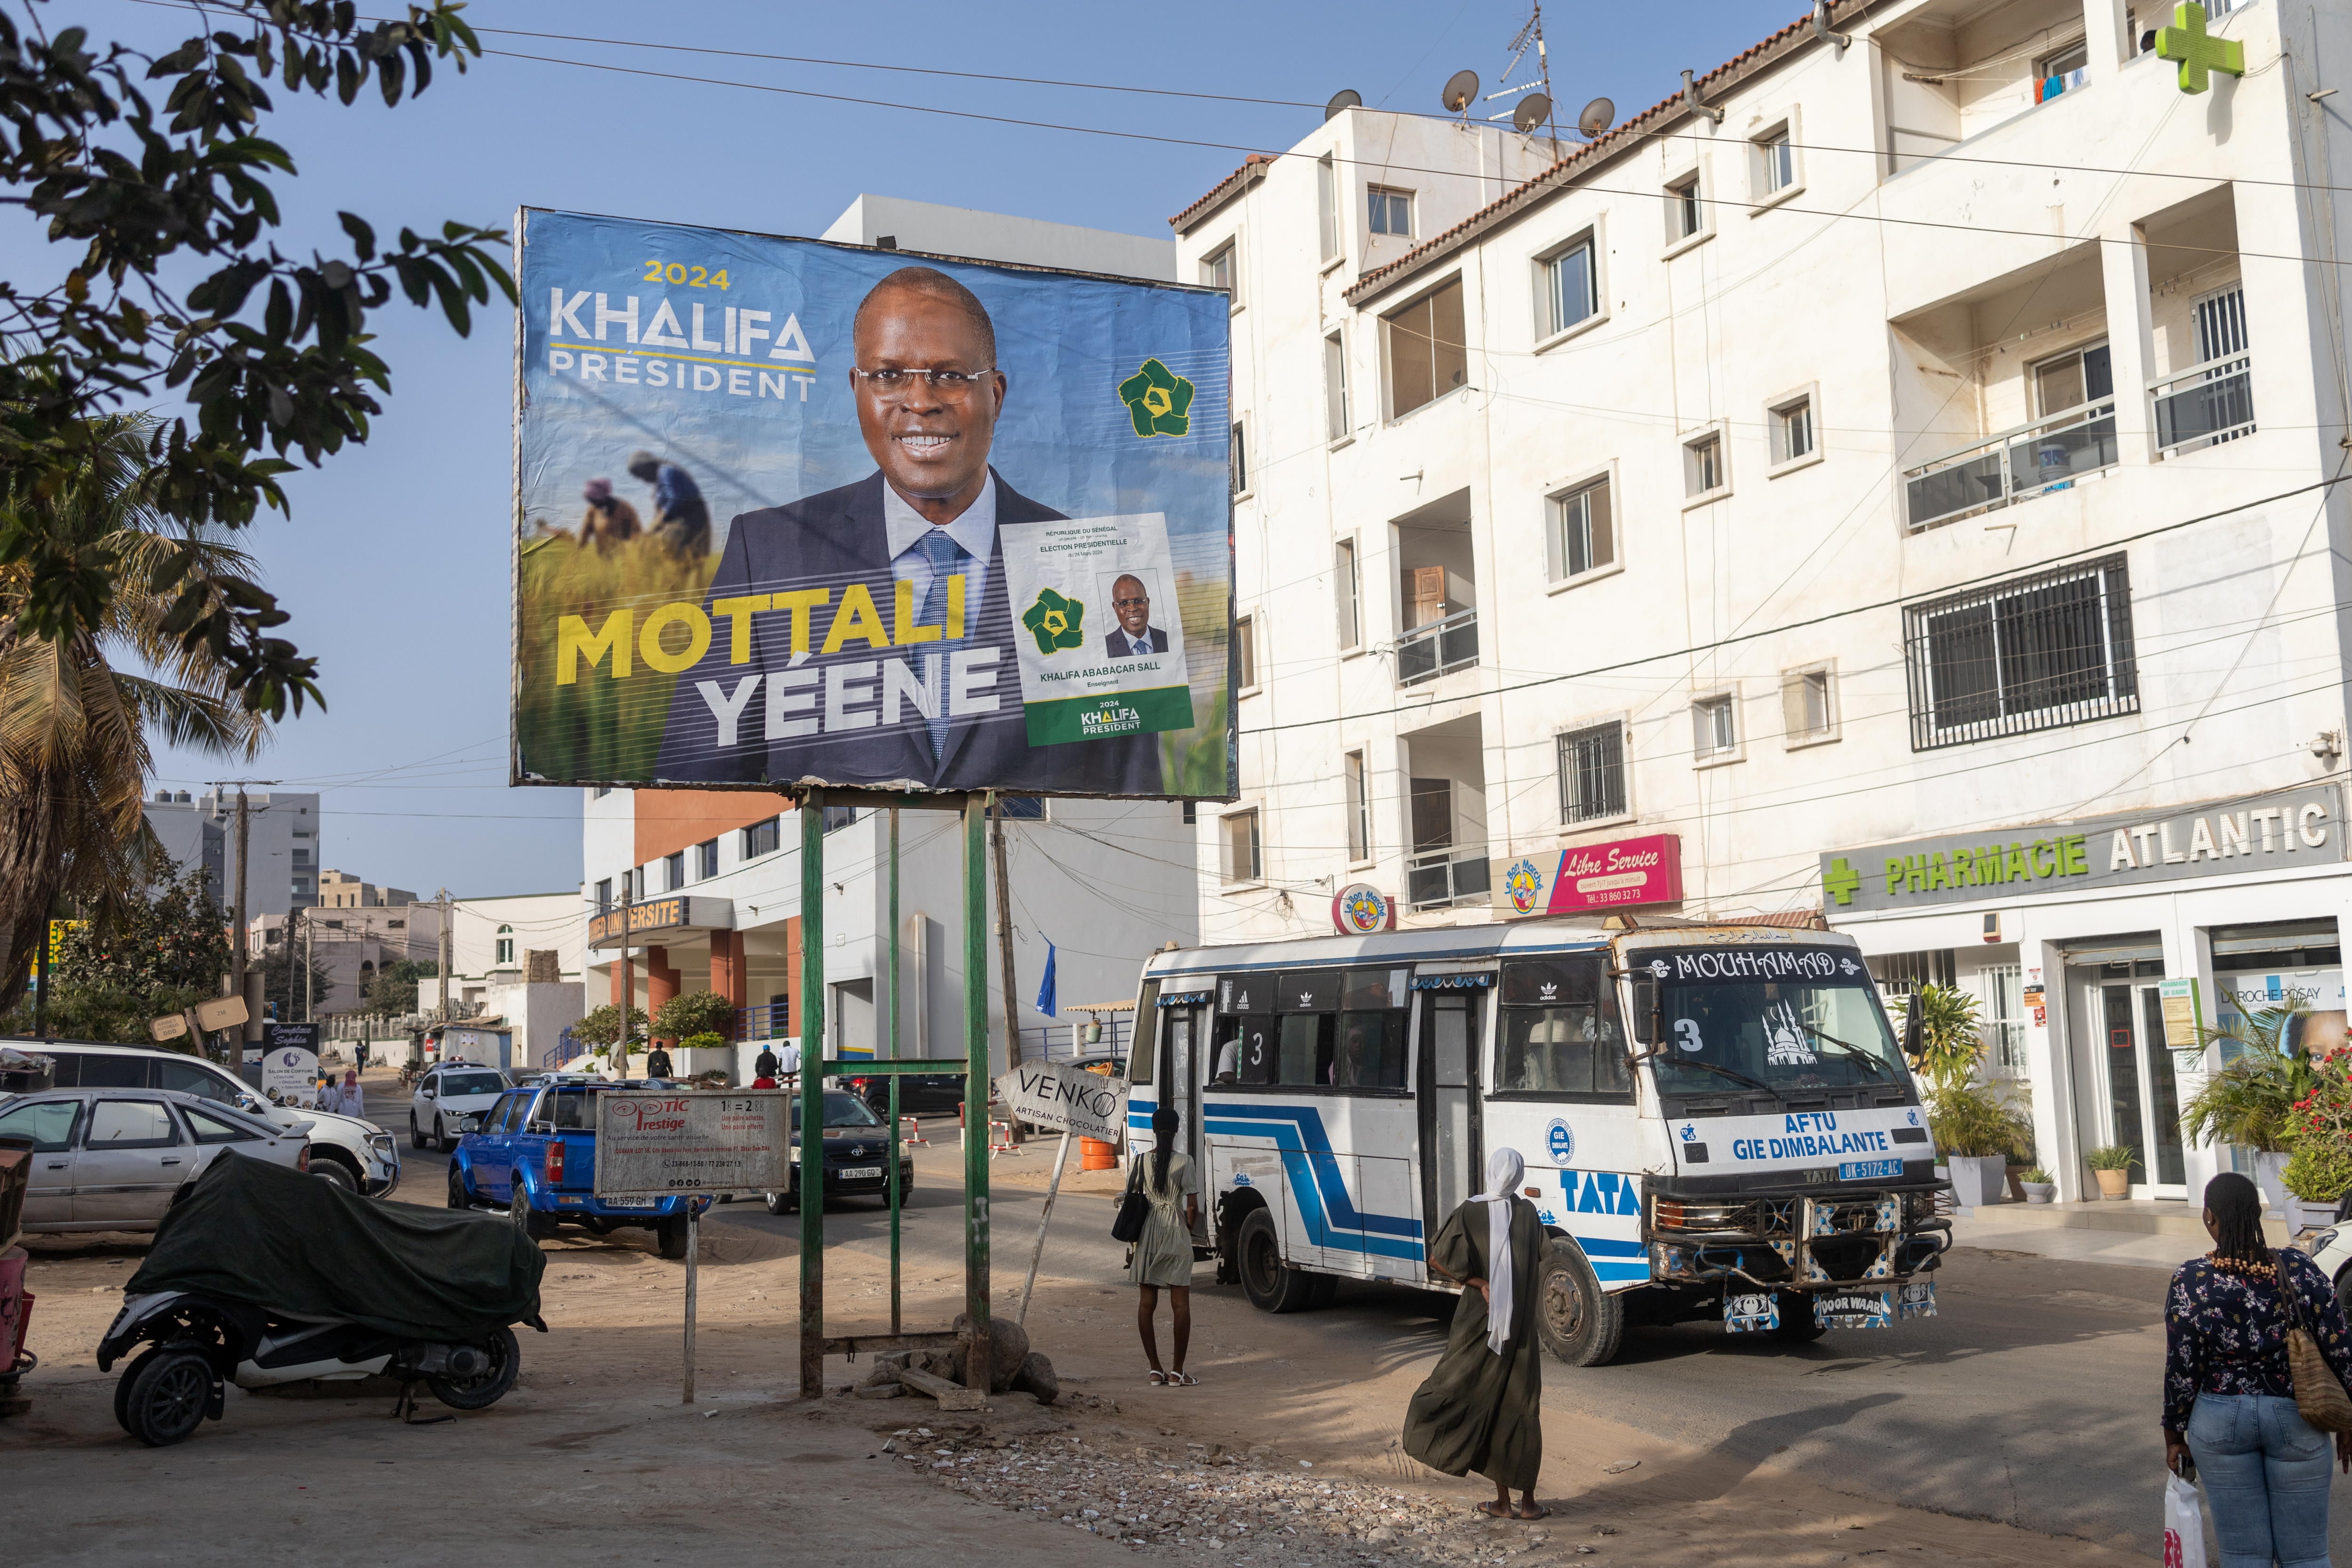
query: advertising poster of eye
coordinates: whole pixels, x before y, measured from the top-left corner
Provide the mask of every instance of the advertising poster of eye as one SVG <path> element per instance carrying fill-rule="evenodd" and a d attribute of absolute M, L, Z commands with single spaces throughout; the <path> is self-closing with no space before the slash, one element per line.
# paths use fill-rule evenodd
<path fill-rule="evenodd" d="M 1226 464 L 1229 311 L 1223 292 L 704 228 L 528 209 L 516 221 L 522 305 L 518 366 L 513 774 L 516 783 L 773 788 L 793 784 L 1230 800 L 1236 791 L 1231 691 L 1232 542 Z"/>

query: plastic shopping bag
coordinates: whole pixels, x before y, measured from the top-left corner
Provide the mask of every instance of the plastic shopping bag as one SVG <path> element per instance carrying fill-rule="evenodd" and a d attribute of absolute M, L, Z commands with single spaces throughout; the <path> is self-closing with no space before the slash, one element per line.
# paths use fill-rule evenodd
<path fill-rule="evenodd" d="M 2163 1561 L 2165 1568 L 2208 1568 L 2200 1498 L 2195 1484 L 2168 1473 L 2166 1487 Z"/>

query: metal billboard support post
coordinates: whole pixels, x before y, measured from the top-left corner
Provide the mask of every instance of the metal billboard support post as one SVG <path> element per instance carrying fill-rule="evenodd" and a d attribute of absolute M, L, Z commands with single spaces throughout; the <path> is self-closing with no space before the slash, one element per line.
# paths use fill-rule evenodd
<path fill-rule="evenodd" d="M 699 1222 L 700 1204 L 689 1197 L 688 1209 L 685 1279 L 683 1350 L 684 1368 L 682 1404 L 692 1405 L 696 1399 L 696 1340 Z"/>
<path fill-rule="evenodd" d="M 992 1141 L 988 1117 L 990 1081 L 987 957 L 987 796 L 974 791 L 964 803 L 964 1022 L 967 1049 L 964 1150 L 966 1171 L 966 1387 L 987 1393 L 990 1385 L 990 1322 L 989 1152 Z"/>
<path fill-rule="evenodd" d="M 897 805 L 888 808 L 888 839 L 886 1034 L 889 1059 L 899 1058 L 900 973 L 899 970 L 900 813 Z M 902 1184 L 900 1160 L 900 1083 L 898 1074 L 888 1077 L 887 1100 L 888 1129 L 887 1168 L 890 1254 L 890 1332 L 895 1335 L 902 1332 L 901 1247 Z"/>
<path fill-rule="evenodd" d="M 824 1200 L 823 1106 L 824 1086 L 824 855 L 823 791 L 803 790 L 798 797 L 801 834 L 802 990 L 799 1023 L 800 1116 L 801 1396 L 819 1399 L 823 1394 Z"/>
<path fill-rule="evenodd" d="M 1066 1128 L 1061 1133 L 1055 1163 L 1040 1216 L 1038 1227 L 1016 1317 L 1015 1322 L 1025 1325 L 1025 1315 L 1031 1300 L 1054 1205 L 1063 1176 L 1071 1141 L 1071 1133 Z"/>

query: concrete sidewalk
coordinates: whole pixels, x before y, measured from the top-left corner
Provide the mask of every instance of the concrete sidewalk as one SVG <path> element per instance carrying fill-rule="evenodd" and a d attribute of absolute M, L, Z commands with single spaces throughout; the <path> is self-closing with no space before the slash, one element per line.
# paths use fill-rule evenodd
<path fill-rule="evenodd" d="M 1960 1210 L 1952 1222 L 1956 1245 L 2078 1261 L 2118 1264 L 2169 1269 L 2211 1247 L 2200 1208 L 2183 1200 L 2145 1199 L 2041 1205 L 2007 1203 Z M 2284 1246 L 2292 1238 L 2284 1221 L 2265 1217 L 2264 1231 L 2273 1246 Z"/>

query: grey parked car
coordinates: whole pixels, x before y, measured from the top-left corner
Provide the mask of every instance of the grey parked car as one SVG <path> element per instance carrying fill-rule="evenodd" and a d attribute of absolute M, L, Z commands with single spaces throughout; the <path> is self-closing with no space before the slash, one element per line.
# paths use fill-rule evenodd
<path fill-rule="evenodd" d="M 0 1138 L 28 1138 L 35 1152 L 21 1220 L 26 1232 L 152 1231 L 181 1191 L 225 1149 L 307 1172 L 310 1150 L 307 1122 L 289 1129 L 207 1098 L 180 1091 L 129 1089 L 66 1089 L 17 1096 L 0 1102 Z"/>

